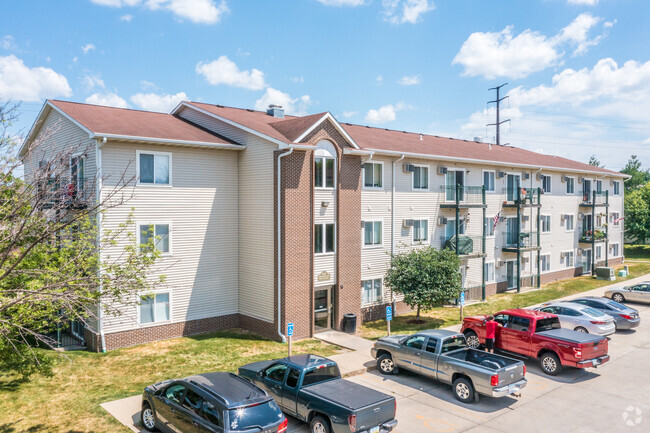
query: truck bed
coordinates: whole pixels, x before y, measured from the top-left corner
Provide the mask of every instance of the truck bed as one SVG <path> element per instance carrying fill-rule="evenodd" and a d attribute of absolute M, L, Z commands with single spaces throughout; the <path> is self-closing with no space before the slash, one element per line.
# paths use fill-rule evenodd
<path fill-rule="evenodd" d="M 347 380 L 341 379 L 335 379 L 307 386 L 302 388 L 302 391 L 317 397 L 331 401 L 344 406 L 352 410 L 357 410 L 386 400 L 390 397 L 385 394 Z"/>
<path fill-rule="evenodd" d="M 473 349 L 461 349 L 442 355 L 452 358 L 472 363 L 491 370 L 497 370 L 520 363 L 521 361 L 499 355 Z"/>
<path fill-rule="evenodd" d="M 589 344 L 598 342 L 606 339 L 605 337 L 584 333 L 582 333 L 563 328 L 559 329 L 554 329 L 547 331 L 543 331 L 536 334 L 538 335 L 553 338 L 559 339 L 565 341 L 577 344 Z"/>

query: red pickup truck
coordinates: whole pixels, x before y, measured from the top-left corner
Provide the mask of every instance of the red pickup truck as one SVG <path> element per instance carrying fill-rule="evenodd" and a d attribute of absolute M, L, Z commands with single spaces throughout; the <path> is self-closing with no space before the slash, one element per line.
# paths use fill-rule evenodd
<path fill-rule="evenodd" d="M 553 376 L 559 374 L 564 366 L 580 368 L 595 367 L 609 361 L 608 348 L 608 340 L 604 337 L 579 332 L 561 328 L 557 315 L 532 310 L 520 309 L 503 310 L 493 316 L 500 325 L 496 332 L 495 349 L 518 354 L 533 358 L 539 359 L 541 368 L 545 373 Z M 470 347 L 476 348 L 485 342 L 485 315 L 464 318 L 462 330 Z"/>

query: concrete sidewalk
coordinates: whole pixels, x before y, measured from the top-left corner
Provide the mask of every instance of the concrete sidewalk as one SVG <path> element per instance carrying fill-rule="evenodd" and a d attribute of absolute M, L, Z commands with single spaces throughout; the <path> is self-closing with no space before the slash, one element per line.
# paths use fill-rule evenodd
<path fill-rule="evenodd" d="M 336 331 L 328 331 L 314 335 L 314 337 L 327 343 L 336 345 L 351 350 L 348 352 L 331 356 L 330 359 L 336 361 L 343 377 L 348 377 L 357 375 L 376 368 L 376 362 L 371 356 L 370 351 L 373 346 L 373 342 L 355 335 Z"/>

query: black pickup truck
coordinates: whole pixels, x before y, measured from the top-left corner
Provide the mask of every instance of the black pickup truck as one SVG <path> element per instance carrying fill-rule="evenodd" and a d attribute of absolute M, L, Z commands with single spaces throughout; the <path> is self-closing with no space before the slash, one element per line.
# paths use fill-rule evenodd
<path fill-rule="evenodd" d="M 395 418 L 396 408 L 396 401 L 394 397 L 341 378 L 338 366 L 334 361 L 315 355 L 297 355 L 281 359 L 256 362 L 239 368 L 239 374 L 269 392 L 283 411 L 309 424 L 311 433 L 390 433 L 398 424 Z"/>

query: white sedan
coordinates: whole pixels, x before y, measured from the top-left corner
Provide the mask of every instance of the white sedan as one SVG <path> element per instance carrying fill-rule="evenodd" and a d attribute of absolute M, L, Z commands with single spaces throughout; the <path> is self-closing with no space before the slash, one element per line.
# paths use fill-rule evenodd
<path fill-rule="evenodd" d="M 589 333 L 604 336 L 612 334 L 616 331 L 615 323 L 613 317 L 587 306 L 582 305 L 569 302 L 556 302 L 544 304 L 534 310 L 536 310 L 557 315 L 560 321 L 561 327 L 585 333 Z"/>

